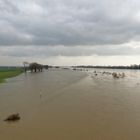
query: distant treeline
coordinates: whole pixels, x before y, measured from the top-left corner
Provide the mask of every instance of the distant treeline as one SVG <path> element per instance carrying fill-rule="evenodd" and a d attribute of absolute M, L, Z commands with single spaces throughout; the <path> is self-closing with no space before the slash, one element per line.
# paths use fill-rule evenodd
<path fill-rule="evenodd" d="M 114 69 L 140 69 L 140 65 L 133 64 L 135 65 L 125 66 L 100 66 L 86 65 L 72 66 L 69 67 L 78 68 L 99 68 Z M 19 68 L 25 68 L 23 66 L 19 67 L 21 66 L 0 66 L 0 71 L 6 70 L 10 69 L 8 70 L 12 70 L 13 68 L 13 70 Z M 42 65 L 44 69 L 45 67 L 45 69 L 52 68 L 60 68 L 60 66 L 56 66 L 46 65 Z"/>
<path fill-rule="evenodd" d="M 140 69 L 140 65 L 136 65 L 124 66 L 94 66 L 90 65 L 86 66 L 82 65 L 80 66 L 74 66 L 72 67 L 79 68 L 100 68 L 113 69 Z"/>

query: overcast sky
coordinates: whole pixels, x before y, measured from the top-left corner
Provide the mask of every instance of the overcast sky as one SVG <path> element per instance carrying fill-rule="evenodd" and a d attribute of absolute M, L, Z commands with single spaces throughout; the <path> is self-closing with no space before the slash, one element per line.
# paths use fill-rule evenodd
<path fill-rule="evenodd" d="M 121 65 L 140 64 L 140 0 L 0 0 L 0 65 L 21 65 L 23 61 L 34 62 L 34 61 L 45 64 L 54 65 L 82 65 L 80 64 L 89 65 Z"/>

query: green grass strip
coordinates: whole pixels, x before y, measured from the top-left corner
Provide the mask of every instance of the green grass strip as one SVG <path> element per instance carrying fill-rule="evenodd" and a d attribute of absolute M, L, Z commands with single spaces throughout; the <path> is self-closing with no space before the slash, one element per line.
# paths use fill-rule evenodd
<path fill-rule="evenodd" d="M 1 83 L 5 81 L 5 79 L 9 78 L 14 77 L 22 73 L 24 71 L 21 69 L 13 69 L 15 70 L 11 69 L 13 70 L 6 70 L 0 71 L 0 83 Z"/>

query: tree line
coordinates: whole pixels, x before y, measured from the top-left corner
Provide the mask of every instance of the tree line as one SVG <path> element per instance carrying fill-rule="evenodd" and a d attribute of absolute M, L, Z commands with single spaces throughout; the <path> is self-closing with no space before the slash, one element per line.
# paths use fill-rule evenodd
<path fill-rule="evenodd" d="M 86 65 L 88 66 L 82 65 L 78 66 L 74 66 L 72 67 L 79 68 L 100 68 L 113 69 L 140 69 L 140 65 L 133 64 L 135 65 L 125 66 L 100 66 Z"/>

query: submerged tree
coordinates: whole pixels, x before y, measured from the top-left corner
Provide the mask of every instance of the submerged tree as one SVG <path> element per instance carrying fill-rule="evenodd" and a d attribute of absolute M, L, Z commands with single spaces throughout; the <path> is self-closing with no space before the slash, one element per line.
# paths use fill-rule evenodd
<path fill-rule="evenodd" d="M 39 64 L 35 62 L 34 63 L 30 63 L 29 68 L 31 71 L 31 72 L 35 72 L 40 71 L 41 73 L 43 69 L 43 65 Z"/>
<path fill-rule="evenodd" d="M 27 62 L 23 62 L 25 74 L 27 70 L 27 68 L 29 65 L 29 63 Z"/>

